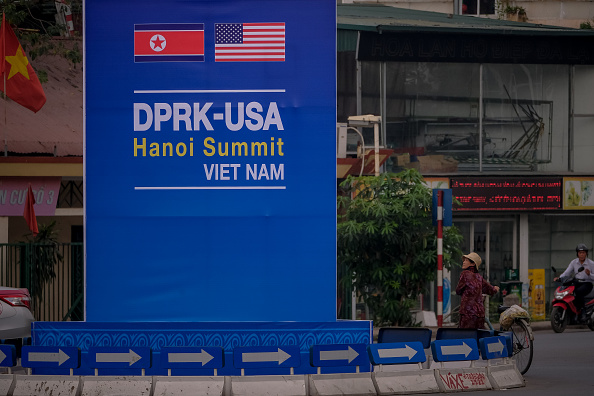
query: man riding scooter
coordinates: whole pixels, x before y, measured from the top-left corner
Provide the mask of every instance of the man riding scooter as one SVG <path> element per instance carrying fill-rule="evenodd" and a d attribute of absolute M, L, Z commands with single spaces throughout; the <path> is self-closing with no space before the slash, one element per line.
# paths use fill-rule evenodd
<path fill-rule="evenodd" d="M 591 292 L 594 286 L 592 282 L 594 282 L 594 262 L 588 258 L 588 249 L 586 245 L 581 243 L 576 246 L 576 252 L 577 258 L 571 261 L 567 269 L 558 277 L 554 278 L 554 281 L 564 281 L 574 276 L 577 282 L 575 290 L 575 305 L 579 312 L 581 312 L 579 320 L 583 321 L 587 320 L 585 311 L 583 309 L 585 302 L 585 296 Z"/>

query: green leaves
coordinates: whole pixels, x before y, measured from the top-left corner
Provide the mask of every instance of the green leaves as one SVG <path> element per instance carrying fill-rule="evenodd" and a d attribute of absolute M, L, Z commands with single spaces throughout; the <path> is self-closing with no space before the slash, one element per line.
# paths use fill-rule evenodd
<path fill-rule="evenodd" d="M 367 177 L 357 178 L 350 176 L 342 183 L 338 201 L 338 263 L 341 267 L 340 284 L 345 287 L 352 285 L 368 306 L 376 325 L 412 325 L 413 321 L 410 310 L 418 297 L 427 287 L 428 283 L 435 278 L 437 270 L 436 248 L 436 230 L 432 223 L 432 201 L 431 190 L 424 185 L 424 181 L 418 170 L 410 169 L 397 174 L 383 174 L 377 177 Z M 462 256 L 459 248 L 462 238 L 456 228 L 452 227 L 444 231 L 444 263 L 447 268 Z"/>
<path fill-rule="evenodd" d="M 45 286 L 56 277 L 56 270 L 64 260 L 64 256 L 60 250 L 57 233 L 55 229 L 57 221 L 53 220 L 48 224 L 39 224 L 39 233 L 33 238 L 28 237 L 28 243 L 23 245 L 24 254 L 23 259 L 27 261 L 27 267 L 31 268 L 31 272 L 28 287 L 32 297 L 36 303 L 40 303 L 43 299 L 44 295 L 43 291 Z"/>

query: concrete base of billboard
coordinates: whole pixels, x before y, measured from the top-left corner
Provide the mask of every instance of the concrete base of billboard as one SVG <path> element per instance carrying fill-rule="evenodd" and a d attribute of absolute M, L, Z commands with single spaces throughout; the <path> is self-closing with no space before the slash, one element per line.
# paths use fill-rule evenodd
<path fill-rule="evenodd" d="M 513 362 L 508 364 L 493 366 L 487 366 L 487 375 L 494 388 L 498 390 L 525 386 L 525 381 Z"/>
<path fill-rule="evenodd" d="M 57 376 L 35 375 L 16 375 L 14 390 L 10 394 L 13 396 L 23 396 L 40 395 L 53 396 L 57 395 L 64 396 L 73 396 L 77 395 L 80 383 L 80 376 Z"/>
<path fill-rule="evenodd" d="M 376 387 L 378 395 L 408 394 L 419 393 L 429 393 L 440 392 L 433 370 L 418 370 L 414 371 L 388 372 L 373 372 L 372 379 Z"/>
<path fill-rule="evenodd" d="M 83 377 L 81 396 L 121 395 L 149 396 L 152 392 L 152 377 L 134 376 L 98 376 L 94 377 Z"/>
<path fill-rule="evenodd" d="M 157 396 L 162 396 L 176 394 L 192 394 L 208 396 L 222 396 L 224 391 L 225 377 L 195 377 L 183 376 L 175 377 L 171 376 L 165 377 L 154 376 L 153 381 L 154 389 L 152 395 Z"/>
<path fill-rule="evenodd" d="M 13 387 L 15 374 L 0 374 L 0 396 L 9 395 L 12 390 L 11 388 Z"/>
<path fill-rule="evenodd" d="M 377 395 L 375 387 L 371 378 L 371 373 L 361 373 L 359 374 L 318 374 L 309 376 L 309 395 L 314 396 L 339 396 L 346 395 L 369 396 L 373 396 Z"/>
<path fill-rule="evenodd" d="M 435 369 L 435 377 L 441 391 L 446 392 L 473 391 L 478 390 L 488 390 L 493 389 L 486 372 L 486 368 L 482 367 L 478 368 L 453 368 Z"/>
<path fill-rule="evenodd" d="M 246 376 L 242 377 L 230 377 L 231 396 L 307 396 L 308 392 L 306 386 L 307 376 L 303 375 L 289 375 L 285 376 L 281 375 L 274 376 L 266 376 L 250 377 Z"/>

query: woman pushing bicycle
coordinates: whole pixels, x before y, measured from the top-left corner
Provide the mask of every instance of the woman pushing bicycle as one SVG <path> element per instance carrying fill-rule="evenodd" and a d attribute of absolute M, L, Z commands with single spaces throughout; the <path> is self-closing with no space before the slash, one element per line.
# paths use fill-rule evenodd
<path fill-rule="evenodd" d="M 459 313 L 460 317 L 459 328 L 478 329 L 484 329 L 485 319 L 485 311 L 483 299 L 483 294 L 492 295 L 496 294 L 499 290 L 499 286 L 493 286 L 478 273 L 478 268 L 483 260 L 475 251 L 463 256 L 462 273 L 456 288 L 456 294 L 461 295 L 461 301 Z"/>

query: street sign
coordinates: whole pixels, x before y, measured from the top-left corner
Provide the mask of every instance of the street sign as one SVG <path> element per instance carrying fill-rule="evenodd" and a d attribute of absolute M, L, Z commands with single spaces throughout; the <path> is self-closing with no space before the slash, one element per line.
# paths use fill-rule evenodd
<path fill-rule="evenodd" d="M 310 356 L 311 365 L 315 367 L 357 366 L 369 365 L 369 359 L 367 353 L 367 344 L 327 344 L 325 345 L 314 345 L 311 347 Z"/>
<path fill-rule="evenodd" d="M 393 364 L 414 363 L 425 362 L 426 358 L 423 346 L 421 342 L 414 342 L 385 343 L 371 344 L 367 347 L 370 353 L 372 363 L 376 365 L 383 364 Z"/>
<path fill-rule="evenodd" d="M 78 368 L 80 365 L 80 349 L 76 347 L 40 346 L 23 346 L 21 353 L 21 363 L 22 367 L 33 368 Z"/>
<path fill-rule="evenodd" d="M 8 344 L 2 344 L 0 347 L 0 367 L 12 367 L 16 365 L 16 349 L 14 345 Z"/>
<path fill-rule="evenodd" d="M 474 339 L 446 339 L 444 340 L 437 340 L 432 342 L 431 347 L 432 353 L 435 361 L 439 362 L 446 361 L 456 361 L 479 360 L 479 353 L 476 340 Z"/>
<path fill-rule="evenodd" d="M 433 189 L 432 203 L 433 203 L 432 209 L 432 213 L 433 225 L 435 226 L 437 225 L 438 195 L 438 191 L 443 191 L 443 226 L 452 226 L 453 222 L 452 211 L 452 189 Z"/>
<path fill-rule="evenodd" d="M 161 349 L 161 366 L 167 368 L 203 368 L 218 369 L 223 367 L 224 358 L 223 357 L 223 349 L 220 347 L 166 347 Z"/>
<path fill-rule="evenodd" d="M 479 339 L 479 344 L 482 358 L 485 360 L 499 358 L 508 357 L 508 352 L 506 340 L 505 336 L 495 336 L 493 337 L 487 337 Z"/>
<path fill-rule="evenodd" d="M 151 367 L 151 349 L 147 347 L 91 347 L 89 350 L 89 363 L 91 368 L 147 368 Z"/>
<path fill-rule="evenodd" d="M 237 347 L 233 349 L 234 366 L 237 368 L 259 368 L 282 367 L 295 367 L 299 366 L 301 361 L 300 356 L 300 350 L 298 346 L 281 345 L 283 346 L 265 346 L 243 347 Z"/>

